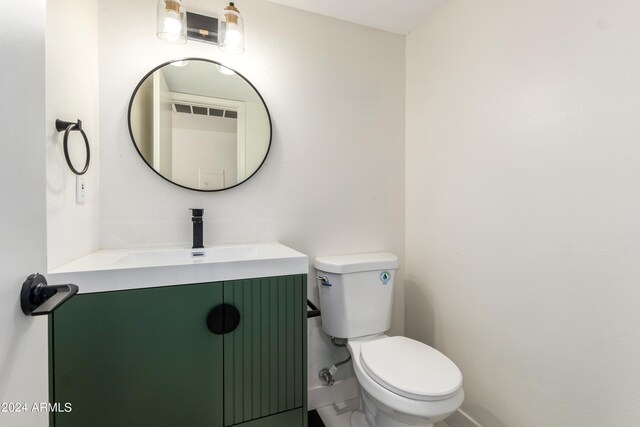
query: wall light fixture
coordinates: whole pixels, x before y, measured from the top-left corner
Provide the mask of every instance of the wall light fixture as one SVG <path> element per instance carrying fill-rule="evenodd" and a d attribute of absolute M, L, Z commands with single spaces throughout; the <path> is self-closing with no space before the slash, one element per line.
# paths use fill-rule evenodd
<path fill-rule="evenodd" d="M 187 28 L 186 13 L 181 0 L 158 0 L 157 9 L 157 36 L 166 41 L 172 43 L 186 43 L 186 36 Z"/>
<path fill-rule="evenodd" d="M 219 45 L 221 49 L 230 53 L 244 53 L 244 21 L 239 11 L 235 6 L 233 2 L 230 2 L 228 6 L 221 12 L 221 18 L 219 21 Z"/>
<path fill-rule="evenodd" d="M 157 19 L 157 34 L 159 38 L 172 43 L 186 43 L 187 39 L 214 44 L 229 53 L 244 53 L 244 23 L 243 18 L 233 2 L 222 10 L 218 18 L 185 11 L 181 0 L 158 0 Z"/>

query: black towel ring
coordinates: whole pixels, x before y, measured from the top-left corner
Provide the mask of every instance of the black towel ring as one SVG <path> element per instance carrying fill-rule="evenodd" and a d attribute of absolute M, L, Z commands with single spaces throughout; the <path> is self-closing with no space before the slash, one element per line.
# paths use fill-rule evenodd
<path fill-rule="evenodd" d="M 58 119 L 56 121 L 56 130 L 60 132 L 64 131 L 63 144 L 65 158 L 68 165 L 72 172 L 77 175 L 83 175 L 88 169 L 90 162 L 90 148 L 88 139 L 83 129 L 81 120 L 78 120 L 77 123 L 65 121 Z M 73 165 L 71 161 L 68 149 L 68 138 L 71 131 L 79 131 L 81 134 L 84 140 L 86 151 L 86 159 L 84 167 L 80 172 Z"/>

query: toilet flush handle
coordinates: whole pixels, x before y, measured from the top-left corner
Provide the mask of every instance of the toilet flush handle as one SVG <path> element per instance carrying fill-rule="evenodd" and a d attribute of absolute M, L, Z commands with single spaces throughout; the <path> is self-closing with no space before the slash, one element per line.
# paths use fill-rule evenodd
<path fill-rule="evenodd" d="M 320 283 L 322 286 L 331 287 L 332 285 L 329 281 L 327 277 L 328 276 L 321 276 L 317 275 L 316 277 L 320 282 Z"/>

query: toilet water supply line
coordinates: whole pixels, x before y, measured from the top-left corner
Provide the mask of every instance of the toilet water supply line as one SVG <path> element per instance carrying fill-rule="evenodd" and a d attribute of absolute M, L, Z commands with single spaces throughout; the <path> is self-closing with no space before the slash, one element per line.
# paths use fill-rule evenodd
<path fill-rule="evenodd" d="M 351 360 L 351 355 L 346 359 L 333 365 L 329 368 L 324 368 L 319 371 L 319 377 L 326 382 L 328 386 L 333 386 L 335 382 L 334 376 L 336 373 L 339 367 L 347 363 Z M 312 309 L 307 311 L 307 318 L 311 318 L 321 316 L 321 312 L 316 305 L 312 303 L 308 298 L 307 301 L 307 306 Z M 335 346 L 342 347 L 346 347 L 346 344 L 336 342 L 336 337 L 331 337 L 331 343 Z M 317 276 L 317 279 L 325 283 L 328 283 L 328 279 L 324 276 Z"/>
<path fill-rule="evenodd" d="M 325 381 L 328 386 L 333 386 L 335 382 L 334 376 L 336 373 L 339 367 L 347 363 L 351 360 L 351 355 L 349 355 L 348 358 L 331 366 L 330 368 L 325 368 L 321 369 L 319 373 L 319 377 Z M 336 342 L 336 337 L 331 337 L 331 343 L 335 346 L 342 347 L 346 347 L 346 344 Z"/>

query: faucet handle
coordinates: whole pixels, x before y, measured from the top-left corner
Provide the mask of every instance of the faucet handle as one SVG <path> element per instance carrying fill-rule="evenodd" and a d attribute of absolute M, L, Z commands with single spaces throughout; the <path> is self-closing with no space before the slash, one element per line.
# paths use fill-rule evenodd
<path fill-rule="evenodd" d="M 204 214 L 204 208 L 190 208 L 188 209 L 192 211 L 192 216 L 197 217 L 202 217 Z"/>

